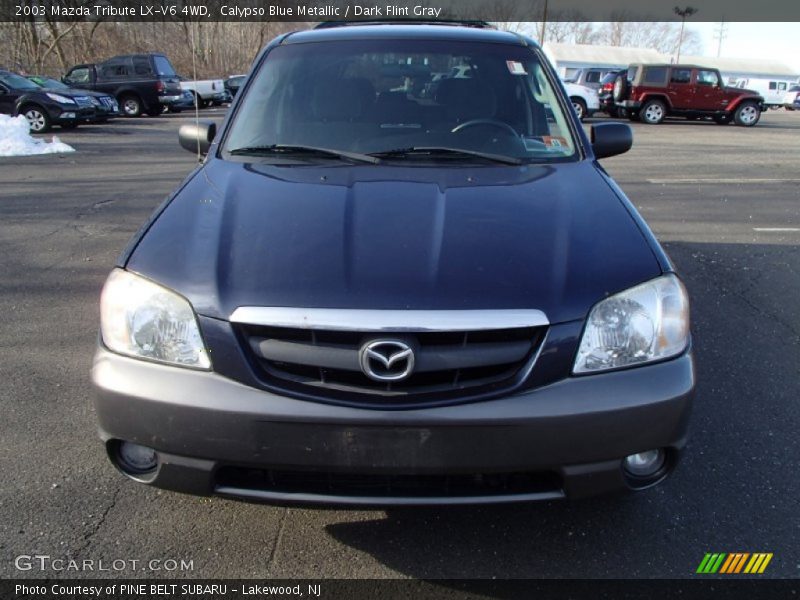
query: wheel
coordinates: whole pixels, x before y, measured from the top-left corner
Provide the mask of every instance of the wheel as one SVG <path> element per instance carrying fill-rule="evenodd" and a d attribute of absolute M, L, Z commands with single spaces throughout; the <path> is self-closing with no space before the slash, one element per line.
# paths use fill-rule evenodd
<path fill-rule="evenodd" d="M 645 123 L 654 125 L 661 123 L 666 115 L 666 106 L 661 100 L 653 99 L 645 102 L 645 103 L 640 110 L 640 119 Z"/>
<path fill-rule="evenodd" d="M 745 127 L 752 127 L 759 121 L 761 113 L 759 106 L 754 102 L 744 102 L 738 106 L 734 113 L 734 121 L 737 125 Z"/>
<path fill-rule="evenodd" d="M 586 114 L 587 107 L 585 102 L 581 98 L 575 97 L 571 97 L 570 99 L 577 115 L 578 119 L 581 121 L 583 121 Z"/>
<path fill-rule="evenodd" d="M 717 115 L 713 117 L 714 120 L 717 124 L 722 125 L 726 125 L 730 123 L 731 121 L 731 116 L 728 114 L 724 114 L 722 115 Z"/>
<path fill-rule="evenodd" d="M 200 102 L 200 108 L 208 108 L 210 105 L 211 107 L 211 101 L 201 99 Z"/>
<path fill-rule="evenodd" d="M 30 131 L 34 133 L 43 133 L 49 131 L 52 125 L 51 120 L 47 112 L 37 105 L 30 105 L 25 107 L 20 111 L 26 118 L 29 124 Z"/>
<path fill-rule="evenodd" d="M 616 102 L 620 102 L 626 98 L 628 93 L 628 85 L 627 76 L 624 74 L 619 74 L 615 79 L 614 83 L 613 92 L 613 98 Z"/>
<path fill-rule="evenodd" d="M 164 108 L 163 106 L 159 104 L 159 105 L 152 107 L 147 110 L 147 114 L 151 117 L 156 117 L 162 114 Z"/>
<path fill-rule="evenodd" d="M 140 99 L 134 95 L 124 95 L 118 100 L 123 113 L 125 116 L 134 117 L 139 117 L 142 113 L 142 104 Z"/>

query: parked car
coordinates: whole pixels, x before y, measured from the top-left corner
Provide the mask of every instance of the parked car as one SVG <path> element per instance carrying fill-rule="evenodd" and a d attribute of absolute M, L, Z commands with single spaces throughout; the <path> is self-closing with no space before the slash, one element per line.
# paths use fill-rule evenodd
<path fill-rule="evenodd" d="M 783 101 L 783 106 L 788 110 L 800 110 L 800 85 L 794 85 L 789 88 L 784 96 Z"/>
<path fill-rule="evenodd" d="M 111 94 L 116 98 L 124 116 L 137 117 L 144 113 L 154 117 L 162 113 L 165 106 L 181 99 L 180 82 L 168 58 L 164 54 L 153 53 L 149 54 L 120 55 L 98 64 L 83 64 L 72 67 L 61 80 L 70 87 L 78 87 Z"/>
<path fill-rule="evenodd" d="M 11 115 L 24 115 L 28 121 L 31 132 L 42 133 L 49 131 L 54 124 L 66 129 L 76 128 L 80 123 L 94 119 L 96 115 L 95 107 L 91 99 L 81 92 L 46 89 L 19 74 L 0 69 L 0 113 Z"/>
<path fill-rule="evenodd" d="M 195 96 L 188 90 L 181 90 L 181 97 L 178 101 L 168 104 L 167 110 L 172 113 L 179 113 L 185 110 L 190 110 L 195 108 Z"/>
<path fill-rule="evenodd" d="M 244 82 L 247 76 L 245 75 L 234 75 L 227 78 L 224 82 L 225 89 L 227 90 L 232 100 L 237 94 L 239 89 Z"/>
<path fill-rule="evenodd" d="M 48 90 L 58 92 L 69 91 L 83 95 L 88 96 L 91 100 L 95 109 L 95 115 L 86 122 L 95 123 L 100 123 L 105 122 L 114 117 L 119 116 L 120 112 L 118 103 L 114 97 L 108 94 L 86 90 L 75 89 L 68 86 L 57 79 L 41 76 L 28 76 L 28 79 Z"/>
<path fill-rule="evenodd" d="M 231 99 L 225 88 L 223 80 L 219 79 L 211 80 L 189 80 L 185 78 L 181 78 L 180 83 L 181 89 L 189 91 L 197 101 L 200 108 L 207 107 L 211 105 L 219 106 L 224 102 L 229 102 Z"/>
<path fill-rule="evenodd" d="M 756 93 L 764 98 L 764 105 L 765 109 L 777 109 L 782 107 L 784 96 L 793 83 L 787 80 L 781 80 L 758 78 L 740 78 L 728 83 L 738 88 L 746 88 Z"/>
<path fill-rule="evenodd" d="M 712 118 L 719 124 L 727 124 L 733 121 L 738 125 L 746 127 L 754 126 L 759 120 L 763 107 L 764 98 L 750 90 L 723 86 L 719 70 L 693 65 L 659 64 L 635 64 L 630 66 L 625 75 L 618 75 L 615 81 L 613 94 L 616 105 L 627 110 L 631 119 L 650 124 L 659 124 L 668 116 L 696 119 L 707 116 Z"/>
<path fill-rule="evenodd" d="M 604 77 L 610 72 L 610 69 L 604 68 L 582 68 L 584 69 L 579 69 L 569 77 L 565 78 L 565 82 L 579 85 L 590 88 L 596 91 L 600 90 Z"/>
<path fill-rule="evenodd" d="M 92 373 L 96 414 L 109 458 L 119 471 L 135 481 L 172 490 L 266 502 L 371 505 L 463 504 L 541 500 L 651 487 L 668 476 L 685 441 L 694 381 L 687 294 L 673 266 L 634 207 L 596 161 L 629 150 L 633 137 L 628 123 L 608 122 L 592 126 L 590 143 L 549 61 L 532 39 L 489 27 L 399 23 L 389 24 L 328 24 L 278 37 L 259 53 L 235 111 L 217 134 L 215 123 L 185 124 L 179 132 L 181 146 L 207 156 L 132 240 L 107 279 L 101 298 L 101 335 Z M 393 67 L 400 55 L 407 65 L 476 64 L 470 77 L 444 79 L 432 99 L 396 90 L 406 77 Z"/>
<path fill-rule="evenodd" d="M 627 117 L 627 110 L 622 107 L 618 107 L 615 102 L 613 92 L 614 86 L 617 76 L 626 75 L 626 70 L 609 71 L 602 79 L 600 88 L 598 91 L 600 110 L 607 113 L 610 117 Z"/>
<path fill-rule="evenodd" d="M 564 82 L 565 88 L 575 111 L 581 121 L 591 116 L 598 111 L 600 107 L 598 94 L 596 90 L 569 82 Z"/>

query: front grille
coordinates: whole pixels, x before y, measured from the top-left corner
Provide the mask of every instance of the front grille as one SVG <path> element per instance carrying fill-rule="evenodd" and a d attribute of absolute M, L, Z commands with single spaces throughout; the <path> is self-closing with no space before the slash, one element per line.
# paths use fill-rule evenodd
<path fill-rule="evenodd" d="M 91 98 L 87 96 L 74 96 L 73 98 L 77 105 L 81 107 L 92 107 L 93 105 Z"/>
<path fill-rule="evenodd" d="M 225 466 L 215 472 L 216 490 L 220 493 L 245 496 L 248 491 L 342 496 L 346 497 L 445 498 L 547 494 L 554 496 L 561 495 L 562 481 L 556 473 L 547 471 L 535 472 L 435 474 L 381 474 L 270 469 L 259 469 Z"/>
<path fill-rule="evenodd" d="M 382 332 L 300 328 L 240 324 L 236 327 L 243 347 L 260 378 L 268 388 L 320 399 L 370 403 L 385 406 L 476 398 L 507 391 L 521 384 L 529 373 L 546 331 L 546 326 L 462 331 Z M 371 342 L 386 341 L 402 343 L 414 353 L 414 364 L 411 374 L 399 381 L 377 381 L 366 374 L 362 361 L 362 348 Z M 403 366 L 386 368 L 380 360 L 372 360 L 369 368 L 379 376 L 389 376 L 403 370 Z M 386 359 L 394 355 L 386 352 Z"/>

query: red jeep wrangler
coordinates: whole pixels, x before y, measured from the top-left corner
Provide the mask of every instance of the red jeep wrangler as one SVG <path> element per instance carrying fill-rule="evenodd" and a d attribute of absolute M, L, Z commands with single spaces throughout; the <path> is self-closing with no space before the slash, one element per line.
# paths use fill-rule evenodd
<path fill-rule="evenodd" d="M 634 64 L 629 67 L 627 73 L 618 75 L 614 84 L 613 95 L 616 106 L 627 109 L 630 120 L 640 120 L 649 124 L 658 124 L 667 116 L 679 116 L 693 120 L 710 116 L 719 124 L 727 124 L 733 121 L 738 125 L 748 127 L 756 125 L 763 109 L 764 98 L 755 91 L 723 86 L 721 74 L 717 69 L 688 65 L 660 64 Z"/>

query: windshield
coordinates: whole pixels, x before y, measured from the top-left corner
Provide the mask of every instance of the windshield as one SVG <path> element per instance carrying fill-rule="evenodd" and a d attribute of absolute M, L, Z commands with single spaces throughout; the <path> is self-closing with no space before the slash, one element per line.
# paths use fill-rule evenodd
<path fill-rule="evenodd" d="M 546 76 L 539 55 L 524 47 L 511 45 L 420 40 L 367 40 L 290 44 L 273 49 L 256 75 L 233 121 L 224 149 L 227 156 L 247 154 L 247 150 L 280 146 L 321 148 L 351 153 L 384 155 L 383 160 L 426 160 L 473 161 L 488 157 L 513 158 L 515 163 L 575 160 L 576 146 L 558 97 Z"/>
<path fill-rule="evenodd" d="M 166 76 L 171 77 L 176 75 L 174 70 L 171 64 L 168 59 L 162 56 L 154 55 L 154 61 L 157 74 L 161 76 Z"/>
<path fill-rule="evenodd" d="M 57 80 L 49 78 L 37 77 L 31 77 L 30 79 L 35 83 L 36 83 L 43 87 L 51 89 L 59 89 L 66 90 L 71 89 L 67 85 Z"/>
<path fill-rule="evenodd" d="M 38 90 L 42 87 L 24 77 L 13 73 L 5 72 L 0 74 L 0 82 L 1 82 L 10 88 L 18 90 Z"/>

